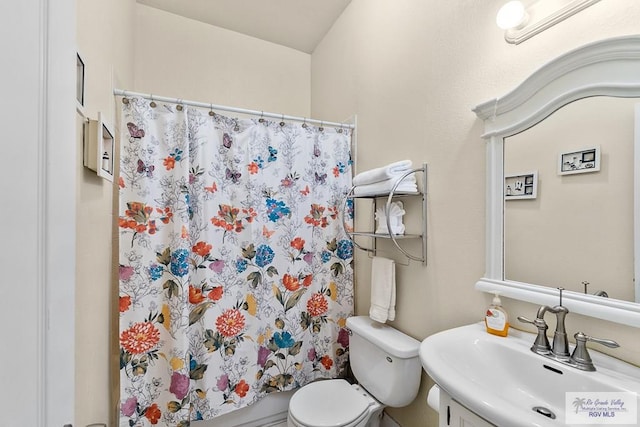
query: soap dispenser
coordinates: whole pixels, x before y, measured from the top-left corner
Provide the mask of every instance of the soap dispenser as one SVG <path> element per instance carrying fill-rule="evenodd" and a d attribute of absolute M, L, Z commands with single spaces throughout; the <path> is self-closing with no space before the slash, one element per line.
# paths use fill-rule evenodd
<path fill-rule="evenodd" d="M 509 327 L 508 315 L 502 306 L 498 291 L 495 292 L 492 303 L 486 312 L 485 321 L 487 332 L 491 334 L 503 337 L 507 336 Z"/>

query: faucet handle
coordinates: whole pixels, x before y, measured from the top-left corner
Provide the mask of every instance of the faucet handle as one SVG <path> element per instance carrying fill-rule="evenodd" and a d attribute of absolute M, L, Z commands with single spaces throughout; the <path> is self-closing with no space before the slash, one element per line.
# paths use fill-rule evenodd
<path fill-rule="evenodd" d="M 537 327 L 538 331 L 537 336 L 531 348 L 532 351 L 537 354 L 545 355 L 550 353 L 551 349 L 546 333 L 548 326 L 545 321 L 543 317 L 537 317 L 534 321 L 522 316 L 518 316 L 517 319 L 522 322 L 531 324 Z"/>
<path fill-rule="evenodd" d="M 527 323 L 531 324 L 537 327 L 546 326 L 546 323 L 543 318 L 536 318 L 535 320 L 531 320 L 523 316 L 518 316 L 517 318 L 520 322 Z"/>
<path fill-rule="evenodd" d="M 574 335 L 576 342 L 576 346 L 570 359 L 575 365 L 579 369 L 587 371 L 596 371 L 586 346 L 586 342 L 589 341 L 603 345 L 610 348 L 615 348 L 619 347 L 619 344 L 613 340 L 596 338 L 587 335 L 582 332 L 579 332 Z"/>
<path fill-rule="evenodd" d="M 576 342 L 589 341 L 598 343 L 610 348 L 617 348 L 621 346 L 614 340 L 595 338 L 587 335 L 582 332 L 579 332 L 574 335 Z"/>

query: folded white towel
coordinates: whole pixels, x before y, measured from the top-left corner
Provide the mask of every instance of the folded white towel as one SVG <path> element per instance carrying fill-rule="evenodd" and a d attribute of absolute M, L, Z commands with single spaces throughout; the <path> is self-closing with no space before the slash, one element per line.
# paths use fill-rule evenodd
<path fill-rule="evenodd" d="M 372 261 L 371 284 L 371 304 L 369 313 L 369 317 L 377 322 L 384 323 L 395 319 L 396 286 L 395 281 L 395 263 L 393 260 L 381 257 L 373 257 Z"/>
<path fill-rule="evenodd" d="M 353 179 L 353 185 L 357 186 L 360 185 L 364 185 L 397 178 L 411 170 L 412 164 L 411 160 L 405 160 L 401 161 L 398 161 L 382 167 L 364 171 L 356 175 Z"/>
<path fill-rule="evenodd" d="M 355 196 L 361 196 L 382 195 L 390 192 L 393 188 L 396 182 L 396 180 L 389 179 L 387 180 L 365 185 L 359 185 L 354 187 L 353 194 Z M 416 176 L 412 174 L 402 179 L 395 191 L 397 192 L 410 193 L 414 193 L 418 192 L 415 177 Z"/>

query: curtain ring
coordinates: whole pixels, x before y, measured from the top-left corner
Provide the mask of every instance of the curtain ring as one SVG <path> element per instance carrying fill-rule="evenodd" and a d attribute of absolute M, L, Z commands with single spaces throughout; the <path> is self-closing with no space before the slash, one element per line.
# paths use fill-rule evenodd
<path fill-rule="evenodd" d="M 128 105 L 129 103 L 129 99 L 127 97 L 126 91 L 123 91 L 123 95 L 122 102 L 123 104 Z"/>
<path fill-rule="evenodd" d="M 213 104 L 210 104 L 210 107 L 209 116 L 214 117 L 215 115 L 214 111 L 213 110 Z"/>
<path fill-rule="evenodd" d="M 338 129 L 338 133 L 342 134 L 343 132 L 343 123 L 340 123 L 340 128 Z"/>
<path fill-rule="evenodd" d="M 282 116 L 281 120 L 283 120 L 278 124 L 282 127 L 286 126 L 285 125 L 284 118 L 284 114 L 282 114 Z"/>
<path fill-rule="evenodd" d="M 260 117 L 258 121 L 260 122 L 258 123 L 264 123 L 265 121 L 263 115 L 264 117 L 264 113 L 262 110 L 261 113 Z"/>
<path fill-rule="evenodd" d="M 150 104 L 149 104 L 151 108 L 156 108 L 157 104 L 155 103 L 153 99 L 153 95 L 151 93 L 150 97 L 151 101 Z"/>
<path fill-rule="evenodd" d="M 324 131 L 323 123 L 322 120 L 319 128 L 319 131 L 322 132 Z"/>
<path fill-rule="evenodd" d="M 302 128 L 306 128 L 305 129 L 309 126 L 306 123 L 306 117 L 304 117 L 303 124 L 302 123 Z"/>
<path fill-rule="evenodd" d="M 178 102 L 176 106 L 176 110 L 179 111 L 183 111 L 182 99 L 178 99 Z"/>

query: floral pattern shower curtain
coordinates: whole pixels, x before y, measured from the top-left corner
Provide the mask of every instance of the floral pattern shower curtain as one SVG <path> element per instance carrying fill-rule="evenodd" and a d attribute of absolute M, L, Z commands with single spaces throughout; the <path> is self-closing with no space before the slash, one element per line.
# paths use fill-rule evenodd
<path fill-rule="evenodd" d="M 269 393 L 292 389 L 318 378 L 343 375 L 348 357 L 348 337 L 344 320 L 353 313 L 353 245 L 340 227 L 342 199 L 351 185 L 350 131 L 258 119 L 235 119 L 201 109 L 171 105 L 152 106 L 145 99 L 129 98 L 123 104 L 119 198 L 120 426 L 188 426 L 190 420 L 209 419 L 253 403 Z M 352 222 L 352 206 L 346 205 L 346 223 Z"/>

